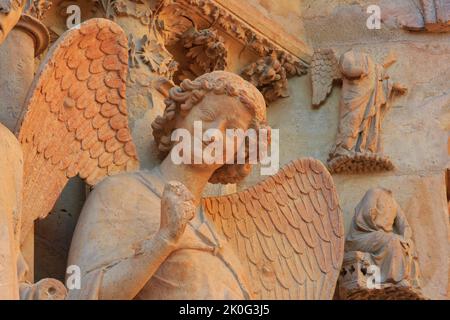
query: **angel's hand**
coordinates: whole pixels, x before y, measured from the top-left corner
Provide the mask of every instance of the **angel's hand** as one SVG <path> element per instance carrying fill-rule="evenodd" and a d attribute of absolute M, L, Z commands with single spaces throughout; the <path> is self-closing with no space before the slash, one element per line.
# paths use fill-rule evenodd
<path fill-rule="evenodd" d="M 161 216 L 160 235 L 165 240 L 176 245 L 177 245 L 185 231 L 187 223 L 194 218 L 196 208 L 194 202 L 194 198 L 192 194 L 182 183 L 174 181 L 169 181 L 165 186 L 162 197 L 161 204 Z"/>

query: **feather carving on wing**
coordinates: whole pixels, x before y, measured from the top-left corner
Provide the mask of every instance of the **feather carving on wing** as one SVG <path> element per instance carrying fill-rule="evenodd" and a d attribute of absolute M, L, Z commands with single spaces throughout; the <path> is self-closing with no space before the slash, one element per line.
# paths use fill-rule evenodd
<path fill-rule="evenodd" d="M 242 192 L 225 196 L 204 198 L 202 203 L 204 210 L 214 223 L 219 231 L 232 246 L 236 255 L 243 265 L 250 279 L 255 299 L 332 299 L 340 270 L 344 252 L 344 236 L 343 219 L 334 183 L 329 173 L 322 163 L 314 159 L 299 159 L 283 167 L 278 174 Z"/>
<path fill-rule="evenodd" d="M 339 70 L 339 65 L 334 50 L 330 49 L 318 49 L 314 51 L 311 64 L 311 74 L 313 95 L 312 102 L 313 106 L 316 107 L 320 106 L 326 99 L 331 92 L 334 81 L 341 79 L 341 74 Z"/>
<path fill-rule="evenodd" d="M 26 113 L 19 135 L 24 154 L 24 178 L 22 234 L 26 235 L 30 229 L 34 220 L 47 216 L 69 179 L 79 174 L 90 186 L 94 185 L 106 176 L 123 171 L 137 169 L 138 160 L 128 125 L 126 101 L 126 83 L 128 63 L 128 42 L 123 30 L 114 22 L 104 19 L 91 19 L 82 24 L 78 28 L 70 29 L 56 42 L 43 61 L 32 86 L 26 104 Z"/>

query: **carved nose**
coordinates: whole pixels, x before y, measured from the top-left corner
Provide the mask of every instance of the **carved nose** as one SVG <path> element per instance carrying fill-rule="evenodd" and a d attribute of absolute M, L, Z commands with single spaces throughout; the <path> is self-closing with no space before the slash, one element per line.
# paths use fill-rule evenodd
<path fill-rule="evenodd" d="M 0 13 L 7 14 L 9 14 L 11 10 L 11 1 L 0 1 Z"/>

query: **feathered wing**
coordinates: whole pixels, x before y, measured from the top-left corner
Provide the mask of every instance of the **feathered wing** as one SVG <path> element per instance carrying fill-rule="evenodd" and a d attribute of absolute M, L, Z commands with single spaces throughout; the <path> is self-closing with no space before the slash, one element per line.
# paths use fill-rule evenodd
<path fill-rule="evenodd" d="M 112 21 L 104 19 L 92 19 L 65 33 L 54 45 L 42 63 L 31 89 L 26 105 L 26 112 L 19 136 L 24 154 L 24 178 L 22 235 L 26 235 L 35 220 L 47 216 L 70 177 L 78 175 L 90 185 L 94 185 L 104 177 L 125 170 L 132 170 L 138 167 L 138 160 L 129 129 L 125 96 L 128 61 L 128 50 L 127 39 L 122 29 Z"/>
<path fill-rule="evenodd" d="M 283 167 L 278 174 L 242 192 L 220 197 L 203 198 L 204 211 L 211 217 L 219 232 L 228 240 L 249 276 L 255 297 L 261 299 L 332 299 L 343 258 L 344 250 L 344 236 L 343 219 L 334 183 L 328 171 L 319 161 L 312 159 L 299 159 Z"/>
<path fill-rule="evenodd" d="M 313 95 L 312 102 L 314 107 L 320 106 L 331 92 L 334 81 L 341 79 L 341 74 L 339 70 L 339 65 L 334 50 L 330 49 L 318 49 L 314 51 L 311 64 L 311 74 Z"/>

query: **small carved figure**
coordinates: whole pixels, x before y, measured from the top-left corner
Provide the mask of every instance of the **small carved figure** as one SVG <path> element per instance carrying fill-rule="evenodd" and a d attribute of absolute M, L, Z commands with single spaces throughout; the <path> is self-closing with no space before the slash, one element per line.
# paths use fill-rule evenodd
<path fill-rule="evenodd" d="M 297 160 L 286 166 L 277 174 L 245 191 L 227 196 L 201 199 L 201 195 L 207 183 L 227 183 L 239 181 L 250 173 L 251 164 L 205 164 L 174 164 L 171 154 L 175 144 L 170 138 L 175 129 L 184 129 L 192 134 L 195 121 L 203 121 L 203 130 L 214 129 L 224 133 L 231 128 L 244 130 L 266 128 L 266 108 L 264 98 L 255 87 L 237 75 L 222 71 L 216 71 L 201 76 L 193 81 L 186 79 L 179 86 L 171 89 L 164 114 L 153 122 L 154 137 L 164 158 L 161 164 L 150 171 L 143 170 L 107 178 L 93 189 L 83 209 L 75 231 L 69 257 L 69 265 L 79 265 L 82 275 L 81 290 L 69 290 L 69 298 L 74 299 L 331 299 L 342 260 L 343 250 L 343 229 L 342 216 L 332 178 L 321 163 L 312 159 Z M 234 149 L 244 147 L 242 140 Z"/>
<path fill-rule="evenodd" d="M 402 210 L 393 197 L 392 191 L 381 188 L 376 188 L 368 191 L 355 209 L 355 214 L 346 239 L 344 264 L 339 286 L 340 291 L 345 298 L 357 299 L 362 298 L 420 298 L 419 267 L 411 229 Z M 373 285 L 366 282 L 369 275 L 374 281 Z"/>
<path fill-rule="evenodd" d="M 380 136 L 382 120 L 389 109 L 393 93 L 405 94 L 407 90 L 405 86 L 392 82 L 386 73 L 386 69 L 396 61 L 390 56 L 383 65 L 378 64 L 366 53 L 351 50 L 343 54 L 338 62 L 335 53 L 330 49 L 321 49 L 314 53 L 311 69 L 313 89 L 313 106 L 320 106 L 331 91 L 334 80 L 342 80 L 342 95 L 339 108 L 340 117 L 338 132 L 335 145 L 329 156 L 328 163 L 331 172 L 364 172 L 392 170 L 394 166 L 390 160 L 381 153 L 381 141 Z"/>

